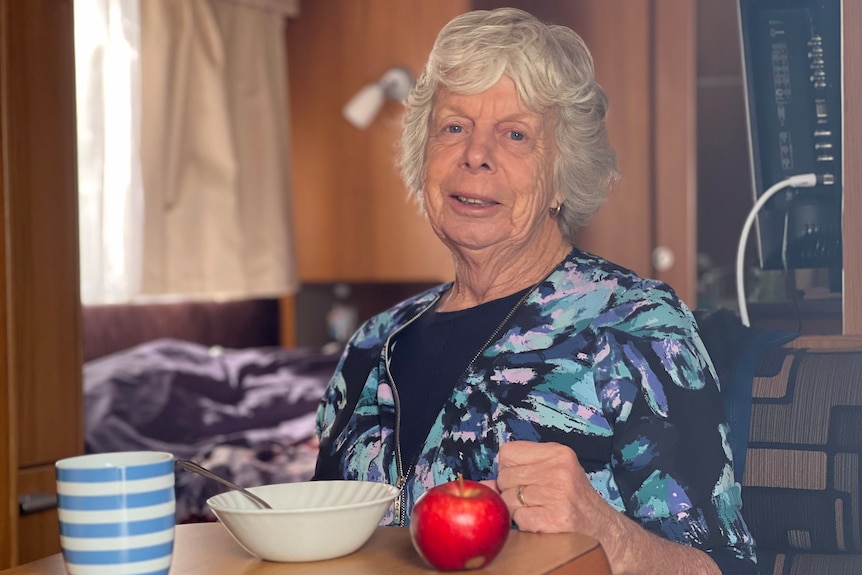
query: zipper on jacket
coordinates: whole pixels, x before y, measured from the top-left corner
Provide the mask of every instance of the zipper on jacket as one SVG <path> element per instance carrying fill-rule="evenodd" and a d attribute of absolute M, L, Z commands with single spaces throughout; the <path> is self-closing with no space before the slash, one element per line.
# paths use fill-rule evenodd
<path fill-rule="evenodd" d="M 406 525 L 406 492 L 404 488 L 416 464 L 411 464 L 404 474 L 399 472 L 399 476 L 395 486 L 399 489 L 399 493 L 394 503 L 394 512 L 396 525 L 402 527 Z"/>
<path fill-rule="evenodd" d="M 440 297 L 440 293 L 428 306 L 403 325 L 388 336 L 384 349 L 384 360 L 386 371 L 393 393 L 393 399 L 395 407 L 395 448 L 396 464 L 398 476 L 396 486 L 399 490 L 399 494 L 394 504 L 394 513 L 397 526 L 406 526 L 406 494 L 404 487 L 415 468 L 415 463 L 418 458 L 418 454 L 411 463 L 408 469 L 404 471 L 400 441 L 400 427 L 401 419 L 399 394 L 390 370 L 390 358 L 389 354 L 391 341 L 394 336 L 409 325 L 427 311 L 432 308 Z M 465 378 L 471 367 L 479 357 L 496 339 L 515 313 L 542 282 L 543 280 L 529 288 L 513 307 L 509 311 L 480 348 L 479 348 L 456 381 L 456 384 Z"/>
<path fill-rule="evenodd" d="M 384 363 L 389 383 L 392 390 L 395 413 L 395 426 L 394 433 L 396 469 L 398 475 L 395 486 L 399 489 L 399 494 L 394 503 L 394 512 L 396 524 L 403 527 L 406 523 L 406 493 L 403 489 L 415 467 L 414 461 L 405 471 L 401 447 L 401 414 L 400 399 L 396 384 L 390 370 L 390 351 L 393 337 L 415 321 L 436 304 L 440 297 L 439 293 L 429 304 L 401 327 L 389 334 L 384 345 Z"/>

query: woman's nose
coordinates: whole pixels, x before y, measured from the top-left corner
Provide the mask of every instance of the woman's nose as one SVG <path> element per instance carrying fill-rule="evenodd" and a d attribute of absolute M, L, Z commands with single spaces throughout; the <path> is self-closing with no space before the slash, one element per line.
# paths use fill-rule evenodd
<path fill-rule="evenodd" d="M 494 143 L 492 137 L 479 131 L 474 131 L 470 136 L 467 142 L 464 155 L 464 167 L 473 170 L 483 169 L 492 171 L 495 167 L 495 160 Z"/>

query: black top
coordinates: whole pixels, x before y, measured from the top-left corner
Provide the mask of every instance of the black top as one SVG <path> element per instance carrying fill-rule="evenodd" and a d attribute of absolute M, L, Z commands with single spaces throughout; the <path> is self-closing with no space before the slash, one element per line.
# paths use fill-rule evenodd
<path fill-rule="evenodd" d="M 398 334 L 393 344 L 390 370 L 399 398 L 401 410 L 401 447 L 405 465 L 409 465 L 418 453 L 443 404 L 450 396 L 476 354 L 482 350 L 499 324 L 530 288 L 468 309 L 449 312 L 428 311 Z"/>

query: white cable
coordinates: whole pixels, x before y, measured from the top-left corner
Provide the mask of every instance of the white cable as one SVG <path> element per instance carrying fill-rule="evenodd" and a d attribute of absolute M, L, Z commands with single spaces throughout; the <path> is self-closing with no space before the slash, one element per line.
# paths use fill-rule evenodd
<path fill-rule="evenodd" d="M 813 187 L 818 183 L 816 173 L 806 173 L 789 177 L 773 185 L 759 197 L 750 211 L 742 229 L 738 245 L 736 261 L 736 285 L 740 319 L 744 326 L 750 326 L 744 287 L 744 254 L 748 235 L 758 213 L 765 203 L 778 192 L 788 187 L 804 188 Z"/>

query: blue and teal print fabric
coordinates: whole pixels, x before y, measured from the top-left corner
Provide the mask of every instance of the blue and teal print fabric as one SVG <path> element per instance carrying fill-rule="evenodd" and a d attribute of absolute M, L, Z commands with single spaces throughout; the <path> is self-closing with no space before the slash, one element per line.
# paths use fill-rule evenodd
<path fill-rule="evenodd" d="M 513 440 L 562 443 L 574 449 L 593 486 L 609 504 L 658 535 L 737 561 L 754 563 L 754 543 L 741 515 L 740 486 L 734 482 L 732 457 L 716 373 L 699 336 L 691 313 L 666 284 L 646 279 L 594 255 L 575 250 L 533 290 L 492 344 L 474 361 L 438 415 L 416 461 L 402 461 L 397 445 L 398 389 L 386 370 L 387 342 L 396 331 L 432 306 L 450 285 L 442 285 L 406 301 L 366 322 L 351 339 L 318 409 L 317 424 L 321 442 L 316 479 L 340 478 L 395 483 L 406 473 L 403 507 L 386 515 L 383 523 L 404 525 L 417 498 L 430 487 L 455 479 L 458 473 L 473 481 L 494 478 L 497 472 L 496 454 L 501 443 Z"/>

